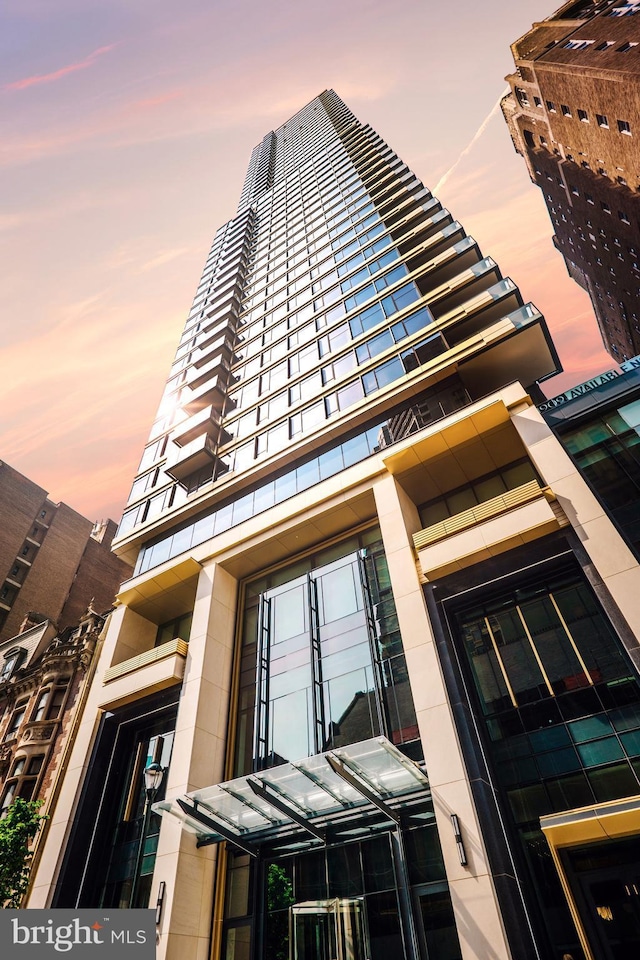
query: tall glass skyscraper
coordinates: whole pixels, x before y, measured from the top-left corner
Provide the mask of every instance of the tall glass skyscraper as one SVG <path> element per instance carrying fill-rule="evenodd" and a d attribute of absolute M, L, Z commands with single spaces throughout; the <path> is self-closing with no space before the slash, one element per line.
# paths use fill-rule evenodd
<path fill-rule="evenodd" d="M 29 905 L 157 906 L 159 956 L 239 960 L 377 960 L 586 956 L 591 929 L 575 904 L 583 863 L 576 852 L 596 841 L 606 805 L 639 795 L 640 693 L 635 672 L 638 565 L 532 403 L 541 381 L 559 369 L 544 319 L 374 130 L 358 121 L 334 91 L 326 91 L 255 146 L 236 215 L 215 236 L 118 534 L 115 549 L 136 566 L 133 578 L 123 585 L 69 764 L 38 860 Z M 142 773 L 153 761 L 165 771 L 160 790 L 147 794 Z M 617 844 L 627 822 L 613 811 L 609 836 Z M 575 831 L 576 809 L 592 809 Z"/>

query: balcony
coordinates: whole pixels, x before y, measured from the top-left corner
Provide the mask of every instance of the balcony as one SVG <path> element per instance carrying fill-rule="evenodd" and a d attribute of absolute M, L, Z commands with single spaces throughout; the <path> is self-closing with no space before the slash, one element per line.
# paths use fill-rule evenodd
<path fill-rule="evenodd" d="M 183 409 L 190 414 L 195 413 L 201 410 L 205 407 L 211 405 L 218 415 L 222 412 L 227 390 L 227 381 L 226 377 L 217 376 L 209 379 L 199 387 L 192 388 L 192 394 L 183 404 Z"/>
<path fill-rule="evenodd" d="M 407 250 L 409 269 L 412 271 L 425 268 L 421 273 L 421 278 L 426 271 L 431 275 L 432 281 L 441 284 L 448 282 L 462 270 L 470 268 L 481 260 L 479 254 L 476 241 L 470 236 L 466 236 L 434 255 L 430 248 L 433 244 L 428 241 L 417 246 L 412 250 Z M 459 226 L 457 223 L 451 226 Z"/>
<path fill-rule="evenodd" d="M 182 681 L 184 675 L 188 646 L 184 640 L 177 638 L 122 662 L 106 670 L 103 679 L 103 688 L 99 705 L 103 709 L 113 709 L 139 698 L 151 694 Z"/>
<path fill-rule="evenodd" d="M 418 277 L 418 286 L 426 297 L 434 315 L 445 321 L 456 319 L 475 307 L 477 301 L 482 302 L 491 300 L 491 296 L 487 294 L 487 287 L 492 282 L 499 282 L 499 269 L 495 261 L 490 257 L 486 257 L 432 289 L 427 285 L 430 279 L 428 271 Z M 480 293 L 476 293 L 477 281 L 484 282 L 484 287 Z"/>
<path fill-rule="evenodd" d="M 561 509 L 555 502 L 555 496 L 548 487 L 541 487 L 535 479 L 503 494 L 421 530 L 412 537 L 422 571 L 426 579 L 442 576 L 481 561 L 568 525 L 568 521 Z"/>
<path fill-rule="evenodd" d="M 217 413 L 213 405 L 208 405 L 177 426 L 169 438 L 182 448 L 205 433 L 215 443 L 221 444 L 229 442 L 232 437 L 222 426 Z"/>
<path fill-rule="evenodd" d="M 230 363 L 233 354 L 233 346 L 231 337 L 226 330 L 224 332 L 213 337 L 209 337 L 199 344 L 193 355 L 193 366 L 200 368 L 218 356 Z"/>
<path fill-rule="evenodd" d="M 217 459 L 217 443 L 205 433 L 179 448 L 175 443 L 169 451 L 165 471 L 168 475 L 177 481 L 181 481 L 192 474 L 214 463 Z"/>
<path fill-rule="evenodd" d="M 188 371 L 186 382 L 189 387 L 193 389 L 200 387 L 212 378 L 216 378 L 228 375 L 230 371 L 228 362 L 222 355 L 218 354 L 205 364 L 199 367 L 194 366 Z"/>

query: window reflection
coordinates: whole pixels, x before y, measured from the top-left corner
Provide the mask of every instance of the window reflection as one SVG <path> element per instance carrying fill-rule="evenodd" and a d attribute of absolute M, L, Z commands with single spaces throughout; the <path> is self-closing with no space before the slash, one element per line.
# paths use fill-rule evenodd
<path fill-rule="evenodd" d="M 240 708 L 237 737 L 237 774 L 297 759 L 384 733 L 398 744 L 417 740 L 417 725 L 384 554 L 378 530 L 352 538 L 247 586 L 241 670 Z"/>

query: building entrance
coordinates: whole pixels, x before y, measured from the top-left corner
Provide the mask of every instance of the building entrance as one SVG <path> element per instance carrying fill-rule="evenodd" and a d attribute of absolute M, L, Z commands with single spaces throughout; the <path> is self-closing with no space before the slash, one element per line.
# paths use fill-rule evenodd
<path fill-rule="evenodd" d="M 294 905 L 290 909 L 290 947 L 289 960 L 368 960 L 370 953 L 366 925 L 364 898 L 344 899 L 335 899 L 310 901 Z"/>
<path fill-rule="evenodd" d="M 570 865 L 569 873 L 585 924 L 594 955 L 599 960 L 623 960 L 640 955 L 640 841 L 634 837 L 613 842 L 596 844 L 567 851 L 567 859 Z"/>

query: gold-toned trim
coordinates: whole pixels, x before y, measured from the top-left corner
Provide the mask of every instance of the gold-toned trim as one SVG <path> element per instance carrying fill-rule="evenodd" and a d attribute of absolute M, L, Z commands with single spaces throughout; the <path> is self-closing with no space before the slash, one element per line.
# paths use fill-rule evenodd
<path fill-rule="evenodd" d="M 545 670 L 541 659 L 522 612 L 519 604 L 515 604 L 515 608 L 518 614 L 536 660 L 548 690 L 551 696 L 555 697 L 555 693 L 548 676 Z"/>
<path fill-rule="evenodd" d="M 569 629 L 563 616 L 552 593 L 550 591 L 548 595 L 564 630 L 568 638 L 586 677 L 588 678 L 589 685 L 594 685 L 594 682 Z"/>
<path fill-rule="evenodd" d="M 142 781 L 142 773 L 144 758 L 143 753 L 145 746 L 143 741 L 139 741 L 137 745 L 136 753 L 129 781 L 129 786 L 122 819 L 125 823 L 132 820 L 136 811 L 136 804 L 139 794 Z"/>
<path fill-rule="evenodd" d="M 513 706 L 517 708 L 518 704 L 512 687 L 509 680 L 505 666 L 499 653 L 497 642 L 490 624 L 488 617 L 485 616 L 484 620 L 492 643 L 497 660 Z"/>
<path fill-rule="evenodd" d="M 550 852 L 574 922 L 586 960 L 595 960 L 580 911 L 567 875 L 564 863 L 559 852 L 562 848 L 599 843 L 637 835 L 640 829 L 640 796 L 634 796 L 544 816 L 540 818 L 540 826 L 549 846 Z"/>
<path fill-rule="evenodd" d="M 418 550 L 486 520 L 490 519 L 516 507 L 537 499 L 547 493 L 546 489 L 541 487 L 537 480 L 532 480 L 502 494 L 437 523 L 429 526 L 413 535 L 414 548 Z"/>
<path fill-rule="evenodd" d="M 188 643 L 180 638 L 176 638 L 111 667 L 105 671 L 103 680 L 105 684 L 144 667 L 177 654 L 186 658 L 188 650 Z"/>

